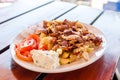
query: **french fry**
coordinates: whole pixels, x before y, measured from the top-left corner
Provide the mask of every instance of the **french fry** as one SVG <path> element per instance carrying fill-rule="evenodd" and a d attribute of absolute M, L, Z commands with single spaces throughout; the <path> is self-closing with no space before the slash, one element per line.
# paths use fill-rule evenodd
<path fill-rule="evenodd" d="M 66 58 L 68 59 L 60 58 L 60 64 L 62 65 L 70 63 L 70 59 Z"/>
<path fill-rule="evenodd" d="M 89 54 L 87 52 L 83 52 L 82 54 L 83 58 L 87 61 L 89 60 Z"/>
<path fill-rule="evenodd" d="M 62 56 L 62 58 L 68 58 L 69 54 L 68 52 L 64 52 Z"/>
<path fill-rule="evenodd" d="M 59 48 L 55 51 L 60 55 L 61 55 L 63 51 L 61 51 L 63 50 Z"/>

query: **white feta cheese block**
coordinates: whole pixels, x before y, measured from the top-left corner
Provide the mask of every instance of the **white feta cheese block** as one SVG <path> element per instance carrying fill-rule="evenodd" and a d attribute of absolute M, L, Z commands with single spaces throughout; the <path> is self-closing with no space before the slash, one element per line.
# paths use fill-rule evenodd
<path fill-rule="evenodd" d="M 50 50 L 50 51 L 36 50 L 32 50 L 30 53 L 32 54 L 33 62 L 38 66 L 42 67 L 43 68 L 50 69 L 54 69 L 60 66 L 59 61 L 59 54 L 57 52 Z"/>

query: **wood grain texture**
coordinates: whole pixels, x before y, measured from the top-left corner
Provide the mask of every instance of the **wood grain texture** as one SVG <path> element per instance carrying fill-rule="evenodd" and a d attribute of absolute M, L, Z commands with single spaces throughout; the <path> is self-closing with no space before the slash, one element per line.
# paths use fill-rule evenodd
<path fill-rule="evenodd" d="M 1 46 L 0 44 L 0 50 L 4 48 L 5 47 L 10 44 L 11 40 L 20 32 L 24 29 L 28 27 L 29 26 L 31 26 L 39 22 L 42 22 L 44 20 L 49 20 L 53 19 L 58 16 L 64 13 L 72 8 L 76 6 L 76 5 L 68 3 L 60 2 L 55 2 L 51 3 L 47 5 L 35 10 L 25 14 L 14 19 L 10 21 L 0 25 L 0 39 L 1 37 L 0 42 Z"/>
<path fill-rule="evenodd" d="M 102 11 L 97 9 L 88 7 L 89 6 L 83 6 L 81 5 L 77 7 L 71 11 L 59 18 L 58 19 L 58 20 L 62 20 L 66 19 L 71 20 L 75 20 L 73 21 L 77 20 L 81 22 L 89 24 L 93 22 L 95 19 L 96 18 L 102 13 Z"/>
<path fill-rule="evenodd" d="M 19 15 L 33 9 L 37 7 L 39 7 L 49 2 L 54 1 L 52 0 L 18 0 L 11 5 L 7 7 L 0 8 L 0 24 L 5 21 L 9 19 Z"/>
<path fill-rule="evenodd" d="M 1 54 L 0 57 L 0 80 L 33 80 L 38 76 L 36 75 L 41 74 L 36 72 L 30 71 L 28 70 L 23 68 L 17 64 L 13 61 L 9 50 L 8 49 L 6 52 L 3 53 L 5 54 Z"/>

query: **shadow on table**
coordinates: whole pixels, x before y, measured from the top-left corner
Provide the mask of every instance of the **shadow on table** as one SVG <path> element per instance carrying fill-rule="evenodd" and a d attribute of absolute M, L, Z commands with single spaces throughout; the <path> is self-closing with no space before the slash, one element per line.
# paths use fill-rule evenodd
<path fill-rule="evenodd" d="M 11 63 L 11 70 L 13 74 L 16 78 L 18 80 L 34 80 L 39 73 L 34 72 L 26 69 L 20 66 L 12 60 Z"/>

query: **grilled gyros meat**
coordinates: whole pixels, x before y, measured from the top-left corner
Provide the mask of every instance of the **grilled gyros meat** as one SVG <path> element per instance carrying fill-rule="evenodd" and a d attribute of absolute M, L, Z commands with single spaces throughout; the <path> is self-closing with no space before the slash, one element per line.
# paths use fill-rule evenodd
<path fill-rule="evenodd" d="M 63 21 L 59 21 L 55 20 L 51 21 L 44 21 L 43 23 L 43 27 L 46 29 L 39 31 L 39 36 L 40 34 L 41 39 L 45 37 L 51 38 L 51 42 L 47 43 L 51 45 L 51 50 L 57 51 L 57 49 L 60 53 L 61 51 L 60 58 L 65 58 L 66 55 L 66 58 L 72 58 L 70 57 L 75 55 L 78 59 L 79 58 L 82 56 L 84 57 L 85 56 L 84 53 L 89 53 L 95 49 L 93 48 L 99 47 L 101 45 L 102 41 L 103 40 L 99 37 L 98 37 L 94 34 L 90 32 L 89 31 L 86 27 L 86 26 L 81 23 L 77 21 L 70 21 L 66 19 Z M 69 55 L 67 54 L 68 52 L 69 54 Z M 86 61 L 86 56 L 85 59 Z M 62 57 L 63 56 L 65 57 Z"/>

